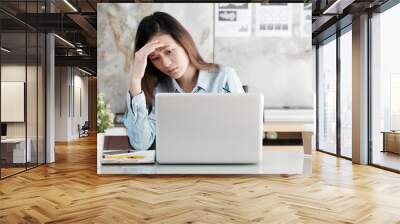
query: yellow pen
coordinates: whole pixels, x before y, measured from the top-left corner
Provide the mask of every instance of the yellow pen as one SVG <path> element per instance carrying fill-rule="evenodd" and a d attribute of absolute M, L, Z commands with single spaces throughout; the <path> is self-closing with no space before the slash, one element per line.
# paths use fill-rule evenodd
<path fill-rule="evenodd" d="M 138 159 L 145 158 L 145 156 L 141 155 L 105 155 L 105 158 L 127 158 Z"/>

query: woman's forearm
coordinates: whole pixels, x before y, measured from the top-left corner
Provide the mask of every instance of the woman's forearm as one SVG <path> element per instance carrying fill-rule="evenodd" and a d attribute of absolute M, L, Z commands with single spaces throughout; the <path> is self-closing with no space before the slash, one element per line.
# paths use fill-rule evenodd
<path fill-rule="evenodd" d="M 124 117 L 124 124 L 127 129 L 129 140 L 132 147 L 137 150 L 147 150 L 152 144 L 155 138 L 155 129 L 156 121 L 154 117 L 153 113 L 149 115 L 146 105 L 144 93 L 140 93 L 132 97 L 128 92 L 127 97 L 127 107 L 128 109 Z"/>
<path fill-rule="evenodd" d="M 142 89 L 141 88 L 141 80 L 133 80 L 132 78 L 130 87 L 130 91 L 133 97 L 134 96 L 135 96 L 141 93 Z"/>

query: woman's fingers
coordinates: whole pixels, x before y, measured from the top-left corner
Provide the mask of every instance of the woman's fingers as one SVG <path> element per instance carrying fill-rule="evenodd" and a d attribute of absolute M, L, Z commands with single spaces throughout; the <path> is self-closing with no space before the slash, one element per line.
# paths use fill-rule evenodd
<path fill-rule="evenodd" d="M 153 52 L 158 48 L 159 48 L 165 45 L 161 43 L 160 44 L 158 40 L 149 42 L 143 46 L 140 50 L 135 53 L 135 56 L 139 56 L 140 58 L 144 60 L 145 59 Z"/>
<path fill-rule="evenodd" d="M 146 46 L 144 47 L 146 47 L 145 50 L 145 55 L 147 56 L 156 50 L 156 49 L 161 47 L 165 45 L 164 44 L 156 42 L 157 43 L 152 43 Z"/>

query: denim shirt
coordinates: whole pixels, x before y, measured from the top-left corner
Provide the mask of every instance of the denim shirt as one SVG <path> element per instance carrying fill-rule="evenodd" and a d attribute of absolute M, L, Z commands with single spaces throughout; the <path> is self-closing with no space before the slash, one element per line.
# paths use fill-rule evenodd
<path fill-rule="evenodd" d="M 172 78 L 167 78 L 164 80 L 159 82 L 154 91 L 152 103 L 152 109 L 149 114 L 148 111 L 143 91 L 136 96 L 132 96 L 128 90 L 126 97 L 127 105 L 127 111 L 124 116 L 124 124 L 126 128 L 131 146 L 136 150 L 146 150 L 154 146 L 156 130 L 155 98 L 154 96 L 158 93 L 182 93 L 184 92 L 178 84 L 176 80 Z M 242 85 L 234 69 L 226 66 L 221 66 L 217 69 L 211 70 L 200 70 L 196 86 L 193 88 L 192 93 L 244 93 Z"/>

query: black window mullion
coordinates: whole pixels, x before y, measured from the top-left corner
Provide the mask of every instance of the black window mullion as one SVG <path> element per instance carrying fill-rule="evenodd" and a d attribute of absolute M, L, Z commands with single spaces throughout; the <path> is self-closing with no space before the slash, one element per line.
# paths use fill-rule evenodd
<path fill-rule="evenodd" d="M 44 112 L 44 117 L 42 117 L 44 120 L 44 137 L 43 135 L 44 141 L 44 163 L 47 163 L 47 138 L 47 74 L 48 76 L 47 69 L 47 46 L 48 40 L 47 42 L 48 34 L 46 31 L 44 34 L 44 57 L 43 55 L 44 61 L 44 68 L 42 69 L 42 73 L 44 70 Z M 47 14 L 47 1 L 46 3 L 45 2 L 46 6 L 45 10 Z M 43 72 L 42 75 L 43 77 Z"/>
<path fill-rule="evenodd" d="M 39 162 L 39 136 L 38 138 L 39 132 L 39 68 L 38 70 L 39 64 L 39 34 L 40 33 L 36 32 L 36 55 L 37 59 L 36 64 L 36 166 L 38 166 Z M 39 1 L 37 0 L 36 3 L 36 13 L 39 14 Z"/>
<path fill-rule="evenodd" d="M 2 65 L 2 53 L 0 50 L 0 124 L 2 124 L 1 119 L 1 109 L 2 111 L 1 104 L 1 83 L 2 75 L 1 71 Z M 2 175 L 1 171 L 2 171 L 1 153 L 2 149 L 1 144 L 0 145 L 0 179 L 2 179 Z M 2 39 L 1 24 L 3 23 L 0 23 L 0 48 L 2 45 Z"/>
<path fill-rule="evenodd" d="M 27 150 L 28 146 L 27 137 L 27 95 L 27 84 L 28 78 L 27 80 L 28 66 L 28 27 L 26 23 L 25 24 L 25 74 L 24 97 L 24 111 L 25 131 L 25 170 L 27 170 Z M 27 21 L 27 0 L 25 2 L 25 21 Z"/>
<path fill-rule="evenodd" d="M 341 157 L 341 109 L 340 105 L 341 101 L 341 90 L 340 86 L 341 82 L 341 78 L 340 49 L 340 38 L 341 34 L 340 30 L 337 30 L 336 35 L 336 152 L 337 156 Z"/>
<path fill-rule="evenodd" d="M 368 87 L 367 92 L 367 106 L 368 110 L 367 113 L 368 125 L 367 123 L 368 135 L 367 139 L 368 141 L 368 164 L 373 164 L 373 157 L 372 126 L 372 66 L 371 62 L 372 52 L 372 22 L 371 24 L 372 17 L 372 13 L 371 10 L 368 14 L 367 27 L 368 27 L 367 34 L 367 44 L 368 48 L 367 59 L 367 67 L 368 65 L 367 74 L 367 83 Z"/>
<path fill-rule="evenodd" d="M 316 149 L 319 149 L 319 44 L 317 44 L 316 47 L 316 59 L 315 57 L 316 63 L 316 84 L 316 139 L 315 137 L 316 143 Z"/>

